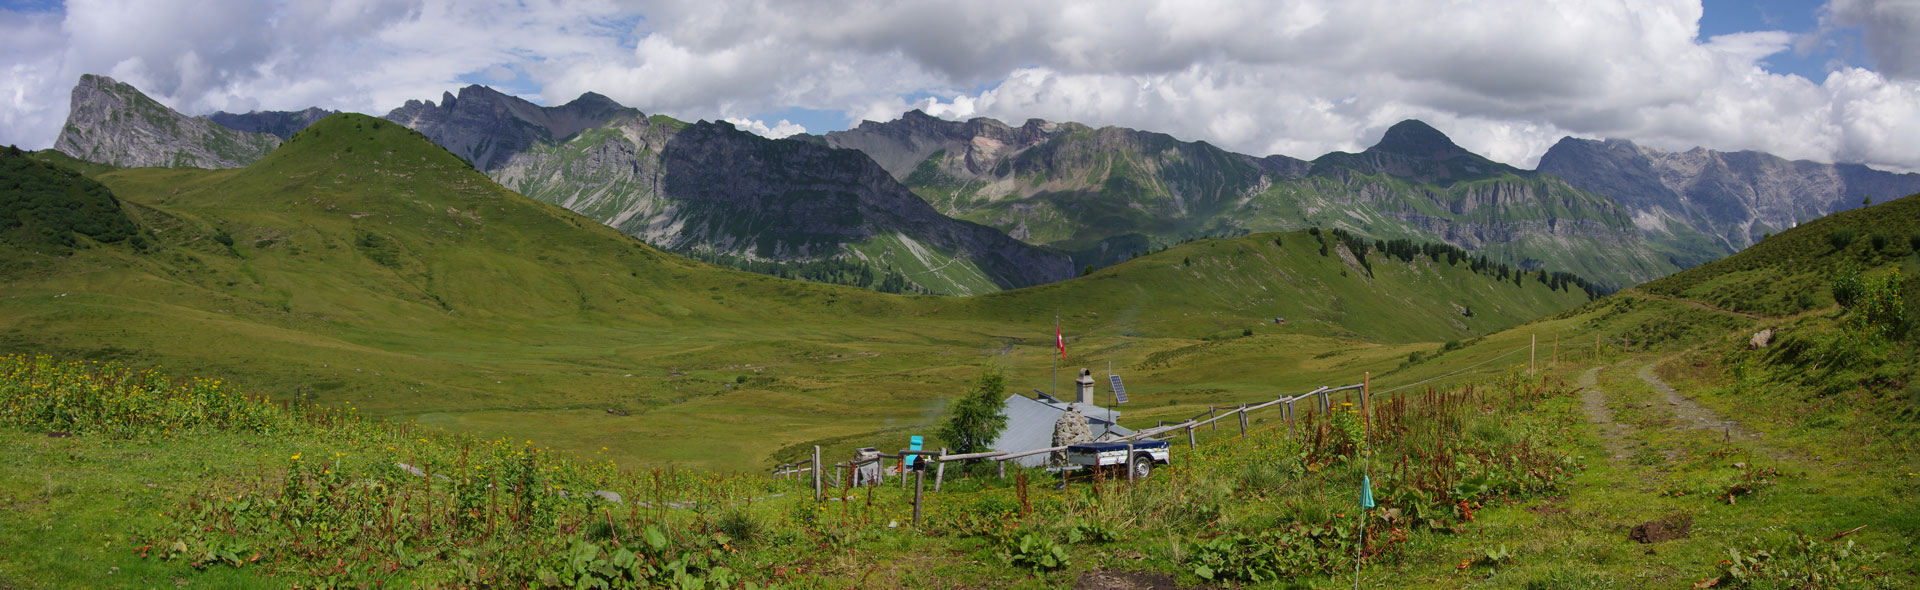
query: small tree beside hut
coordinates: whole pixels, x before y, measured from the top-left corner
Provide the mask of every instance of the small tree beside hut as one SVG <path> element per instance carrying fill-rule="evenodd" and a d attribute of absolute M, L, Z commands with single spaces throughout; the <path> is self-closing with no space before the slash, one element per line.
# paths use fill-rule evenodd
<path fill-rule="evenodd" d="M 985 368 L 973 385 L 959 398 L 952 402 L 947 420 L 937 431 L 937 435 L 948 445 L 948 453 L 963 454 L 991 451 L 991 445 L 1006 427 L 1008 418 L 1002 411 L 1006 388 L 1005 377 L 997 367 Z M 977 464 L 981 460 L 970 460 L 967 464 Z"/>

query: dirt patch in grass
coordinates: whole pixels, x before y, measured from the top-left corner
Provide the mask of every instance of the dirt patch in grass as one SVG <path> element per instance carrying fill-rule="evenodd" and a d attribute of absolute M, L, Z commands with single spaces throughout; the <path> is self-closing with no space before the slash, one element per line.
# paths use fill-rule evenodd
<path fill-rule="evenodd" d="M 1691 531 L 1692 521 L 1691 516 L 1683 514 L 1675 514 L 1662 519 L 1647 522 L 1636 526 L 1630 531 L 1629 538 L 1634 541 L 1641 543 L 1655 543 L 1669 540 L 1687 538 Z"/>
<path fill-rule="evenodd" d="M 1081 575 L 1073 586 L 1073 590 L 1203 590 L 1210 587 L 1191 587 L 1178 585 L 1173 576 L 1163 573 L 1129 572 L 1097 571 Z"/>

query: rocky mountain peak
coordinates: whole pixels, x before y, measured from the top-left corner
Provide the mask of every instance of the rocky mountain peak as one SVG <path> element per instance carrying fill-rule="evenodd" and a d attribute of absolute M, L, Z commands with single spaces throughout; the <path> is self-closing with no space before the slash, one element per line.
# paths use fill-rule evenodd
<path fill-rule="evenodd" d="M 76 158 L 123 167 L 173 167 L 238 168 L 258 159 L 282 143 L 280 137 L 266 133 L 249 133 L 227 128 L 205 117 L 188 117 L 148 97 L 132 86 L 105 76 L 82 75 L 71 93 L 69 116 L 53 148 Z"/>

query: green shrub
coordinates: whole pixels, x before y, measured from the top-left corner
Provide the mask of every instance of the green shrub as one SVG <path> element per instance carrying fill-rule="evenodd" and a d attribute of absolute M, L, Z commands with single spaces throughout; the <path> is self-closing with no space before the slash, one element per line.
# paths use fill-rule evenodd
<path fill-rule="evenodd" d="M 1920 231 L 1917 231 L 1910 235 L 1908 240 L 1910 249 L 1916 252 L 1920 252 Z"/>
<path fill-rule="evenodd" d="M 1872 566 L 1885 556 L 1857 549 L 1850 539 L 1843 545 L 1816 540 L 1797 533 L 1785 548 L 1747 550 L 1729 549 L 1720 576 L 1713 580 L 1721 588 L 1793 588 L 1886 587 L 1883 573 Z"/>
<path fill-rule="evenodd" d="M 1877 251 L 1884 250 L 1892 241 L 1891 235 L 1884 231 L 1876 231 L 1870 235 L 1870 241 L 1873 247 Z"/>
<path fill-rule="evenodd" d="M 1795 296 L 1795 304 L 1799 310 L 1805 310 L 1813 308 L 1816 304 L 1815 299 L 1811 292 L 1805 291 L 1800 291 Z"/>
<path fill-rule="evenodd" d="M 722 513 L 715 523 L 715 530 L 726 535 L 731 539 L 740 544 L 749 544 L 764 535 L 765 526 L 744 507 L 732 507 Z"/>
<path fill-rule="evenodd" d="M 1836 250 L 1844 249 L 1854 241 L 1857 233 L 1855 229 L 1850 227 L 1837 227 L 1830 230 L 1827 237 L 1830 244 Z"/>
<path fill-rule="evenodd" d="M 1853 310 L 1857 312 L 1851 324 L 1854 328 L 1875 333 L 1889 340 L 1896 340 L 1903 336 L 1907 326 L 1906 310 L 1900 288 L 1901 280 L 1899 269 L 1895 268 L 1887 273 L 1875 278 L 1863 281 Z"/>
<path fill-rule="evenodd" d="M 1851 308 L 1859 297 L 1864 287 L 1859 275 L 1859 268 L 1850 264 L 1841 267 L 1835 274 L 1832 280 L 1830 288 L 1835 302 L 1844 308 Z"/>
<path fill-rule="evenodd" d="M 1068 567 L 1070 561 L 1070 555 L 1066 548 L 1040 533 L 1027 532 L 1010 541 L 1001 552 L 1002 556 L 1012 565 L 1030 570 L 1036 574 Z"/>

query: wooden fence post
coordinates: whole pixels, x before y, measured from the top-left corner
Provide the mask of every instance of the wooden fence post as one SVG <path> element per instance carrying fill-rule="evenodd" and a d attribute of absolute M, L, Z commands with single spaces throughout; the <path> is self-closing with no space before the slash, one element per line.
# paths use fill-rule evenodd
<path fill-rule="evenodd" d="M 819 501 L 824 498 L 823 479 L 821 463 L 821 449 L 817 444 L 814 448 L 812 471 L 815 501 Z"/>
<path fill-rule="evenodd" d="M 1292 401 L 1284 401 L 1281 407 L 1282 415 L 1282 419 L 1288 427 L 1288 432 L 1290 436 L 1293 434 L 1293 426 L 1292 405 Z"/>
<path fill-rule="evenodd" d="M 1531 377 L 1535 375 L 1535 370 L 1537 363 L 1537 355 L 1536 351 L 1537 343 L 1537 335 L 1530 335 L 1530 342 L 1529 353 L 1530 355 L 1528 376 Z"/>
<path fill-rule="evenodd" d="M 923 488 L 924 480 L 924 470 L 916 470 L 914 490 L 913 509 L 913 522 L 916 526 L 920 524 L 922 515 Z"/>
<path fill-rule="evenodd" d="M 1217 420 L 1212 420 L 1216 418 L 1215 411 L 1215 407 L 1210 405 L 1209 408 L 1209 415 L 1211 421 L 1212 419 L 1211 426 L 1216 432 L 1218 427 Z"/>
<path fill-rule="evenodd" d="M 936 482 L 934 491 L 939 492 L 941 489 L 946 461 L 940 460 L 936 467 Z M 947 453 L 947 448 L 941 448 L 941 458 L 944 458 Z"/>
<path fill-rule="evenodd" d="M 1190 451 L 1196 448 L 1194 428 L 1190 423 L 1187 429 L 1187 431 L 1189 437 L 1189 441 Z"/>
<path fill-rule="evenodd" d="M 1239 415 L 1239 419 L 1241 435 L 1244 437 L 1248 428 L 1248 421 L 1246 411 L 1247 404 L 1242 403 L 1240 407 Z"/>
<path fill-rule="evenodd" d="M 1557 367 L 1559 334 L 1556 332 L 1554 339 L 1552 354 L 1552 359 L 1550 363 L 1550 368 Z"/>
<path fill-rule="evenodd" d="M 998 479 L 1003 480 L 1005 479 L 1005 461 L 1001 460 L 995 460 L 996 464 Z"/>

